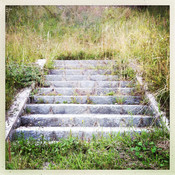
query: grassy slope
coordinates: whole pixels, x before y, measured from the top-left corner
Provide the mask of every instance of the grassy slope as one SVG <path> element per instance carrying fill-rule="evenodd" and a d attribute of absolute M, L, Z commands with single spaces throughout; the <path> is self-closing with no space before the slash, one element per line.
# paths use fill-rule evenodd
<path fill-rule="evenodd" d="M 11 143 L 10 151 L 9 151 L 9 143 L 6 147 L 6 169 L 80 169 L 84 170 L 91 169 L 154 169 L 169 169 L 169 135 L 165 130 L 159 129 L 155 132 L 145 133 L 133 135 L 133 137 L 127 134 L 123 136 L 118 135 L 107 138 L 94 138 L 90 141 L 83 141 L 76 138 L 71 137 L 52 144 L 48 142 L 42 145 L 43 138 L 39 143 L 31 139 L 28 141 L 22 138 L 17 141 Z M 11 158 L 8 156 L 11 151 Z"/>
<path fill-rule="evenodd" d="M 144 78 L 149 84 L 150 88 L 155 94 L 163 107 L 168 109 L 169 105 L 169 58 L 170 54 L 169 49 L 169 9 L 166 7 L 150 7 L 147 9 L 143 9 L 124 7 L 115 8 L 111 7 L 106 8 L 92 7 L 58 7 L 50 6 L 45 8 L 36 6 L 34 7 L 11 7 L 7 8 L 6 19 L 6 61 L 7 65 L 14 61 L 19 64 L 33 62 L 37 59 L 42 58 L 51 59 L 102 59 L 106 58 L 115 59 L 129 59 L 137 61 L 143 73 Z M 7 95 L 10 91 L 13 95 L 13 88 L 9 80 L 6 87 Z M 8 99 L 9 105 L 11 99 Z"/>
<path fill-rule="evenodd" d="M 6 19 L 6 76 L 6 108 L 8 108 L 15 92 L 19 89 L 28 85 L 31 80 L 35 80 L 39 81 L 39 74 L 36 69 L 34 72 L 32 68 L 25 68 L 26 64 L 31 63 L 40 58 L 45 58 L 50 61 L 53 59 L 102 59 L 107 58 L 119 60 L 128 59 L 137 61 L 143 73 L 144 78 L 150 84 L 150 89 L 155 93 L 160 101 L 162 106 L 168 108 L 169 90 L 169 9 L 164 7 L 152 7 L 140 10 L 136 8 L 115 8 L 81 7 L 73 7 L 61 8 L 49 6 L 45 8 L 36 6 L 34 7 L 11 7 L 7 8 Z M 105 143 L 98 147 L 98 142 L 84 143 L 79 147 L 79 141 L 75 141 L 78 146 L 74 145 L 71 140 L 61 142 L 60 145 L 53 146 L 53 155 L 49 147 L 45 148 L 48 160 L 39 153 L 43 150 L 42 146 L 37 149 L 32 149 L 32 141 L 28 146 L 22 141 L 15 147 L 15 143 L 11 143 L 12 163 L 9 162 L 8 151 L 6 151 L 6 168 L 11 169 L 42 168 L 43 158 L 45 162 L 50 161 L 54 163 L 49 165 L 51 169 L 59 168 L 68 169 L 111 169 L 125 169 L 130 168 L 134 169 L 138 168 L 145 169 L 169 169 L 169 148 L 166 143 L 168 143 L 169 137 L 164 131 L 160 131 L 142 138 L 137 137 L 134 143 L 127 137 L 123 137 L 118 140 L 99 141 Z M 77 153 L 73 146 L 78 149 L 85 147 L 86 154 L 81 150 Z M 121 143 L 120 151 L 116 150 L 117 142 Z M 67 149 L 64 154 L 57 154 L 59 150 Z M 30 150 L 34 151 L 33 156 L 38 156 L 30 159 Z M 123 160 L 122 156 L 126 156 L 128 160 Z M 17 78 L 20 73 L 20 79 Z M 29 76 L 26 82 L 26 76 Z M 19 67 L 14 64 L 18 63 Z M 152 143 L 150 146 L 147 142 Z"/>

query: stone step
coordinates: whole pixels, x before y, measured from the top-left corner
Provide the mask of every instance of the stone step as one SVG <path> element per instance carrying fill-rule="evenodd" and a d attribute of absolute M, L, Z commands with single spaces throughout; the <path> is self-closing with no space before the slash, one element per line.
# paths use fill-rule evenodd
<path fill-rule="evenodd" d="M 80 70 L 76 69 L 67 69 L 63 70 L 57 69 L 53 69 L 49 71 L 49 74 L 54 75 L 97 75 L 101 74 L 104 75 L 108 75 L 112 74 L 112 71 L 108 70 L 101 69 L 101 70 L 84 69 Z"/>
<path fill-rule="evenodd" d="M 26 115 L 21 117 L 21 126 L 34 126 L 61 127 L 127 127 L 131 126 L 138 127 L 144 127 L 148 126 L 152 123 L 152 119 L 153 120 L 151 116 L 135 115 L 118 115 L 110 114 L 112 115 L 100 114 L 101 115 L 93 114 L 76 114 L 78 115 L 72 114 L 45 114 L 41 115 L 37 114 L 39 115 Z"/>
<path fill-rule="evenodd" d="M 88 96 L 90 97 L 86 96 L 32 96 L 30 99 L 29 103 L 53 104 L 59 104 L 66 103 L 71 104 L 69 103 L 78 104 L 117 104 L 138 104 L 141 102 L 142 98 L 139 96 Z"/>
<path fill-rule="evenodd" d="M 77 137 L 84 140 L 85 139 L 87 140 L 92 139 L 93 136 L 99 137 L 103 136 L 106 137 L 110 137 L 111 135 L 120 134 L 126 132 L 128 132 L 132 134 L 136 132 L 136 133 L 140 133 L 143 131 L 149 132 L 148 131 L 146 128 L 140 128 L 142 127 L 137 128 L 125 127 L 20 127 L 16 129 L 15 129 L 13 133 L 12 134 L 12 139 L 16 139 L 18 137 L 22 134 L 23 135 L 25 139 L 29 139 L 29 137 L 31 137 L 35 139 L 41 139 L 44 135 L 44 139 L 52 141 L 56 140 L 60 140 L 62 138 L 66 138 L 70 136 Z"/>
<path fill-rule="evenodd" d="M 85 80 L 94 81 L 113 81 L 118 80 L 118 76 L 116 75 L 45 75 L 45 80 L 48 81 L 81 81 Z"/>
<path fill-rule="evenodd" d="M 113 67 L 111 66 L 115 65 L 115 61 L 103 60 L 82 60 L 84 61 L 76 60 L 78 61 L 72 60 L 55 60 L 54 63 L 55 67 L 58 68 L 65 68 L 63 69 L 67 68 L 69 69 L 73 68 L 86 69 L 84 68 L 95 69 L 93 68 L 98 69 L 100 69 L 100 67 L 103 69 L 107 69 L 107 67 Z"/>
<path fill-rule="evenodd" d="M 47 87 L 50 86 L 59 87 L 63 87 L 67 88 L 65 87 L 84 88 L 108 88 L 125 87 L 134 87 L 135 85 L 136 84 L 132 81 L 45 81 L 45 85 L 43 86 Z"/>
<path fill-rule="evenodd" d="M 114 70 L 112 71 L 116 70 L 115 64 L 110 64 L 111 63 L 107 64 L 83 64 L 85 65 L 81 64 L 64 64 L 66 65 L 62 64 L 56 64 L 54 65 L 54 69 L 62 69 L 60 70 L 69 69 L 77 69 L 81 70 L 88 69 L 97 70 L 101 69 L 108 70 Z"/>
<path fill-rule="evenodd" d="M 124 95 L 128 95 L 134 93 L 134 88 L 39 88 L 36 95 L 51 95 L 58 96 L 56 95 L 63 96 L 78 96 L 95 95 L 102 96 L 107 95 L 107 96 Z"/>
<path fill-rule="evenodd" d="M 54 63 L 59 64 L 102 64 L 115 63 L 115 60 L 54 60 Z"/>
<path fill-rule="evenodd" d="M 35 114 L 121 114 L 140 115 L 153 115 L 151 108 L 145 105 L 104 105 L 100 104 L 102 105 L 95 104 L 97 105 L 87 104 L 26 104 L 26 108 L 25 109 L 26 113 Z"/>

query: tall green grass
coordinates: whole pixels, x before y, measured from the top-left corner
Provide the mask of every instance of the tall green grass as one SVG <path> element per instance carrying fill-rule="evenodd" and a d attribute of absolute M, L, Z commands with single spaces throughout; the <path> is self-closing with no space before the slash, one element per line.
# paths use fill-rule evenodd
<path fill-rule="evenodd" d="M 169 86 L 170 74 L 169 67 L 170 61 L 169 36 L 169 7 L 165 6 L 154 6 L 145 8 L 129 7 L 114 7 L 110 6 L 106 7 L 90 6 L 34 6 L 10 6 L 6 8 L 6 61 L 7 65 L 14 61 L 18 64 L 33 62 L 39 58 L 54 59 L 122 59 L 126 59 L 132 61 L 136 61 L 141 70 L 146 81 L 148 82 L 150 90 L 155 93 L 158 101 L 161 105 L 163 109 L 169 109 Z M 11 90 L 7 87 L 7 93 Z"/>
<path fill-rule="evenodd" d="M 131 133 L 118 134 L 116 135 L 112 134 L 107 137 L 108 138 L 100 136 L 98 137 L 93 136 L 92 140 L 82 140 L 71 136 L 65 139 L 61 139 L 57 142 L 49 142 L 43 137 L 37 141 L 32 138 L 26 140 L 23 136 L 16 141 L 6 144 L 6 169 L 56 169 L 72 169 L 91 170 L 93 169 L 98 170 L 127 169 L 131 170 L 144 169 L 165 170 L 169 169 L 169 132 L 161 128 L 159 128 L 152 132 L 142 132 L 141 134 L 135 133 L 131 134 Z"/>

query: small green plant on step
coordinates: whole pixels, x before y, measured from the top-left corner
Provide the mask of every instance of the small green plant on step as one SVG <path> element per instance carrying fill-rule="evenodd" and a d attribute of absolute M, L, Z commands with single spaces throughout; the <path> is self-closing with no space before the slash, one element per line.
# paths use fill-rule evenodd
<path fill-rule="evenodd" d="M 133 116 L 134 114 L 130 111 L 128 111 L 128 115 Z"/>
<path fill-rule="evenodd" d="M 144 105 L 148 105 L 149 104 L 149 100 L 144 96 L 142 100 L 141 99 L 140 104 Z"/>
<path fill-rule="evenodd" d="M 87 104 L 93 104 L 95 103 L 91 100 L 89 95 L 87 95 Z"/>
<path fill-rule="evenodd" d="M 39 98 L 37 100 L 38 105 L 39 104 L 44 104 L 45 103 L 44 100 L 45 99 Z"/>
<path fill-rule="evenodd" d="M 131 87 L 135 87 L 136 85 L 136 80 L 134 78 L 133 81 L 132 79 L 126 87 L 131 88 Z"/>
<path fill-rule="evenodd" d="M 141 85 L 139 84 L 138 83 L 135 87 L 134 92 L 133 90 L 134 94 L 134 95 L 138 95 L 143 96 L 145 92 L 144 91 Z"/>
<path fill-rule="evenodd" d="M 75 91 L 77 90 L 74 90 L 73 95 L 74 96 L 79 96 L 79 94 Z"/>
<path fill-rule="evenodd" d="M 34 89 L 30 94 L 32 96 L 36 95 L 38 93 L 38 89 Z"/>
<path fill-rule="evenodd" d="M 44 75 L 48 75 L 49 74 L 49 70 L 46 68 L 44 68 Z"/>
<path fill-rule="evenodd" d="M 30 114 L 31 113 L 31 109 L 27 108 L 25 110 L 26 114 Z"/>
<path fill-rule="evenodd" d="M 76 99 L 76 97 L 71 97 L 71 101 L 72 99 L 71 103 L 75 104 L 79 104 Z"/>
<path fill-rule="evenodd" d="M 68 104 L 68 102 L 67 101 L 63 101 L 63 104 Z"/>
<path fill-rule="evenodd" d="M 128 121 L 128 125 L 133 127 L 134 125 L 134 119 L 132 115 L 131 115 Z"/>
<path fill-rule="evenodd" d="M 115 99 L 115 103 L 118 104 L 123 104 L 125 102 L 126 98 L 122 97 L 118 97 Z"/>
<path fill-rule="evenodd" d="M 128 68 L 124 69 L 123 73 L 122 71 L 122 76 L 123 76 L 125 80 L 130 80 L 134 79 L 136 75 L 133 69 L 131 68 L 126 67 Z"/>
<path fill-rule="evenodd" d="M 47 59 L 46 63 L 44 67 L 44 68 L 49 69 L 54 69 L 54 63 L 53 59 L 49 58 L 50 59 Z"/>
<path fill-rule="evenodd" d="M 108 96 L 114 96 L 115 94 L 116 93 L 112 91 L 106 94 Z"/>

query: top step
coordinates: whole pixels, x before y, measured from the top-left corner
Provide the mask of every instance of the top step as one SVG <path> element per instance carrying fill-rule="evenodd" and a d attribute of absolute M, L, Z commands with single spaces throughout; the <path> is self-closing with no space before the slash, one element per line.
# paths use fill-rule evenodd
<path fill-rule="evenodd" d="M 112 71 L 111 70 L 99 69 L 100 70 L 85 69 L 83 70 L 82 68 L 81 70 L 77 69 L 66 69 L 62 70 L 56 69 L 51 69 L 49 72 L 49 74 L 56 75 L 64 75 L 62 74 L 67 75 L 96 75 L 100 74 L 103 75 L 107 75 L 112 74 Z"/>
<path fill-rule="evenodd" d="M 56 68 L 71 69 L 79 69 L 83 68 L 82 69 L 86 68 L 91 69 L 96 69 L 98 68 L 103 69 L 107 69 L 105 68 L 110 67 L 114 65 L 115 65 L 115 61 L 111 60 L 56 60 L 55 59 L 54 64 Z"/>
<path fill-rule="evenodd" d="M 84 64 L 98 64 L 96 63 L 102 64 L 113 63 L 116 61 L 114 60 L 54 60 L 55 63 L 62 64 L 79 64 L 77 63 Z"/>

